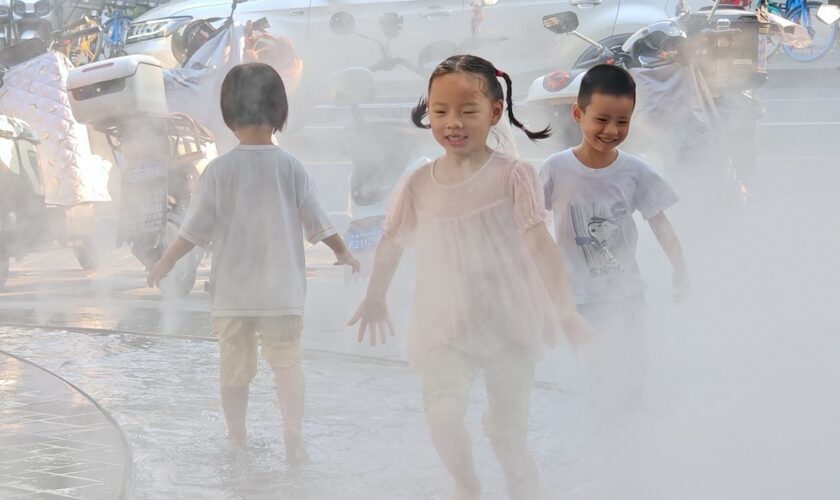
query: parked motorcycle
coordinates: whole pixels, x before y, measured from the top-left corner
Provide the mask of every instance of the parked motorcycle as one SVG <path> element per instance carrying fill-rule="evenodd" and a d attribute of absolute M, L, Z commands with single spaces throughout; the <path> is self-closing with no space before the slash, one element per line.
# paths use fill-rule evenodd
<path fill-rule="evenodd" d="M 360 36 L 376 44 L 381 51 L 381 59 L 366 67 L 346 68 L 337 74 L 331 83 L 332 100 L 338 106 L 350 110 L 351 122 L 342 131 L 338 142 L 352 163 L 347 214 L 350 222 L 344 237 L 348 247 L 361 262 L 363 272 L 361 276 L 345 272 L 345 281 L 363 280 L 369 276 L 376 247 L 382 235 L 388 197 L 403 176 L 432 160 L 420 153 L 424 133 L 415 127 L 403 116 L 373 119 L 364 116 L 360 106 L 373 101 L 375 94 L 375 72 L 387 71 L 399 66 L 406 68 L 425 80 L 427 74 L 423 68 L 402 58 L 390 55 L 390 41 L 398 35 L 402 26 L 402 20 L 396 13 L 384 13 L 379 22 L 387 41 L 383 43 L 355 32 L 355 22 L 351 14 L 338 11 L 330 21 L 332 32 L 340 36 Z"/>
<path fill-rule="evenodd" d="M 72 70 L 67 84 L 71 91 L 71 105 L 78 120 L 92 125 L 107 137 L 121 175 L 121 195 L 117 242 L 130 244 L 133 255 L 149 270 L 176 238 L 199 177 L 206 164 L 216 153 L 212 135 L 187 115 L 167 112 L 162 70 L 159 61 L 147 56 L 126 56 Z M 184 296 L 192 290 L 204 251 L 196 247 L 189 255 L 179 260 L 172 272 L 160 283 L 164 295 Z"/>
<path fill-rule="evenodd" d="M 724 160 L 744 196 L 755 176 L 756 138 L 757 122 L 763 111 L 752 91 L 766 80 L 766 51 L 761 49 L 766 40 L 759 35 L 765 27 L 756 14 L 739 8 L 719 8 L 719 0 L 710 8 L 694 12 L 687 10 L 680 11 L 674 18 L 654 23 L 609 46 L 595 41 L 577 32 L 577 16 L 572 12 L 550 15 L 543 19 L 544 26 L 557 34 L 570 34 L 587 41 L 592 47 L 571 71 L 557 71 L 539 78 L 532 83 L 525 103 L 550 108 L 558 120 L 554 127 L 564 132 L 565 147 L 580 140 L 580 130 L 571 119 L 570 107 L 576 101 L 581 81 L 587 70 L 597 64 L 613 64 L 629 69 L 637 81 L 640 104 L 637 108 L 636 119 L 651 128 L 669 134 L 682 131 L 689 141 L 658 141 L 656 153 L 667 163 L 702 163 L 711 160 Z M 680 95 L 671 106 L 662 106 L 662 97 Z M 709 158 L 709 151 L 720 152 L 719 158 Z"/>
<path fill-rule="evenodd" d="M 0 289 L 4 288 L 8 275 L 11 258 L 20 259 L 30 252 L 47 248 L 57 243 L 71 246 L 82 268 L 88 270 L 98 268 L 99 258 L 93 238 L 95 220 L 93 207 L 89 202 L 71 207 L 50 206 L 45 203 L 43 191 L 43 178 L 37 152 L 38 141 L 29 125 L 21 120 L 0 115 Z"/>
<path fill-rule="evenodd" d="M 0 49 L 4 48 L 12 43 L 13 39 L 11 17 L 11 0 L 0 0 Z"/>

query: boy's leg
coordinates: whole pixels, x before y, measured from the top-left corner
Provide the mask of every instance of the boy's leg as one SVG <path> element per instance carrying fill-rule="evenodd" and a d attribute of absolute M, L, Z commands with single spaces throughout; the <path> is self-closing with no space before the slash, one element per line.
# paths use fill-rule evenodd
<path fill-rule="evenodd" d="M 235 446 L 244 446 L 246 441 L 246 421 L 249 385 L 256 373 L 256 341 L 253 324 L 249 319 L 230 317 L 219 317 L 212 320 L 213 330 L 219 341 L 220 353 L 220 389 L 222 404 L 228 428 L 228 441 Z"/>
<path fill-rule="evenodd" d="M 456 482 L 455 499 L 468 499 L 479 498 L 480 486 L 474 467 L 471 441 L 464 420 L 468 405 L 470 385 L 476 373 L 475 364 L 459 351 L 448 347 L 439 347 L 429 352 L 426 356 L 423 372 L 423 397 L 426 416 L 434 445 L 443 463 Z"/>
<path fill-rule="evenodd" d="M 529 448 L 527 439 L 530 399 L 534 377 L 534 363 L 523 354 L 510 350 L 486 364 L 484 370 L 489 408 L 484 418 L 485 433 L 490 440 L 496 456 L 505 474 L 511 498 L 517 500 L 530 500 L 539 498 L 540 485 L 539 470 Z"/>
<path fill-rule="evenodd" d="M 641 297 L 633 298 L 578 307 L 581 312 L 602 335 L 589 350 L 587 357 L 587 375 L 594 413 L 600 427 L 605 431 L 614 431 L 623 426 L 640 411 L 644 403 L 645 383 L 647 371 L 647 345 L 645 331 L 645 304 Z"/>
<path fill-rule="evenodd" d="M 645 304 L 641 297 L 596 304 L 580 308 L 581 313 L 598 329 L 602 336 L 590 350 L 587 361 L 587 373 L 594 417 L 599 431 L 599 464 L 603 478 L 603 489 L 607 495 L 629 497 L 633 496 L 641 472 L 639 468 L 643 434 L 640 425 L 643 414 L 647 368 L 647 345 L 645 331 Z"/>
<path fill-rule="evenodd" d="M 300 339 L 302 328 L 302 319 L 298 316 L 285 316 L 274 318 L 263 318 L 260 323 L 259 336 L 262 347 L 262 355 L 270 364 L 275 375 L 276 392 L 281 408 L 284 425 L 284 438 L 289 464 L 303 464 L 309 461 L 303 442 L 302 433 L 302 425 L 305 403 L 305 382 L 302 364 L 302 351 Z"/>

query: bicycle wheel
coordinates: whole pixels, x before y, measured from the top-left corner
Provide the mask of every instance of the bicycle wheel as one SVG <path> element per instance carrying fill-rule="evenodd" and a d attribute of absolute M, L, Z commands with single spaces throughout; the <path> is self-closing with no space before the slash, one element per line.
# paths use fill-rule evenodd
<path fill-rule="evenodd" d="M 780 39 L 777 37 L 771 36 L 767 36 L 767 44 L 766 51 L 768 59 L 775 55 L 780 49 L 782 45 Z M 767 8 L 768 12 L 779 16 L 784 18 L 784 16 L 779 7 L 774 4 L 770 4 Z"/>
<path fill-rule="evenodd" d="M 788 18 L 792 22 L 800 24 L 806 28 L 811 36 L 812 42 L 811 46 L 804 48 L 796 48 L 785 45 L 783 47 L 784 52 L 792 59 L 799 62 L 810 62 L 815 61 L 827 54 L 834 47 L 836 32 L 836 24 L 827 25 L 819 20 L 816 15 L 820 4 L 807 4 L 807 12 L 808 22 L 802 22 L 803 14 L 803 10 L 799 8 L 793 10 Z"/>

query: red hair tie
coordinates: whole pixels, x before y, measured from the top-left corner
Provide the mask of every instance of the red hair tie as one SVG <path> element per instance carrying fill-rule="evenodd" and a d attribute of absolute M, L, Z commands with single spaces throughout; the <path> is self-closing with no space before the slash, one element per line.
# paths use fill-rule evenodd
<path fill-rule="evenodd" d="M 500 70 L 497 70 L 496 75 L 498 77 L 502 77 L 504 76 L 504 72 Z"/>

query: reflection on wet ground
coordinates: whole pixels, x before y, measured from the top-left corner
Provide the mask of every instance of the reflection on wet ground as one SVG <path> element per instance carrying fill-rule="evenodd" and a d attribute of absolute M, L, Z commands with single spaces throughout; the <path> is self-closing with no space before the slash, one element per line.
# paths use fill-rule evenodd
<path fill-rule="evenodd" d="M 131 458 L 128 446 L 116 424 L 98 407 L 75 388 L 54 375 L 38 367 L 0 351 L 0 497 L 7 499 L 50 498 L 82 498 L 94 500 L 109 500 L 122 497 L 123 492 L 130 490 L 131 470 Z"/>
<path fill-rule="evenodd" d="M 0 312 L 0 322 L 7 323 L 114 330 L 134 332 L 167 333 L 193 337 L 209 337 L 210 314 L 206 312 L 196 311 L 179 311 L 177 315 L 170 314 L 156 307 L 116 307 L 112 308 L 92 307 L 76 307 L 68 310 L 57 310 L 48 314 L 35 310 L 12 310 Z"/>
<path fill-rule="evenodd" d="M 304 430 L 314 464 L 298 471 L 284 466 L 280 412 L 275 400 L 269 368 L 263 364 L 252 389 L 249 411 L 250 446 L 244 453 L 225 449 L 224 428 L 217 392 L 218 353 L 215 342 L 121 334 L 99 335 L 0 327 L 0 341 L 5 349 L 49 368 L 81 387 L 111 412 L 128 437 L 135 460 L 135 499 L 181 498 L 394 499 L 448 498 L 450 491 L 449 481 L 432 448 L 421 407 L 419 379 L 404 368 L 385 363 L 352 361 L 310 353 L 306 361 L 308 412 Z M 546 498 L 555 498 L 584 481 L 591 464 L 592 428 L 584 398 L 540 390 L 534 392 L 531 422 L 531 441 L 544 474 Z M 482 385 L 477 382 L 468 421 L 474 436 L 477 462 L 489 498 L 504 498 L 503 479 L 487 442 L 480 434 L 481 409 L 485 407 Z"/>

